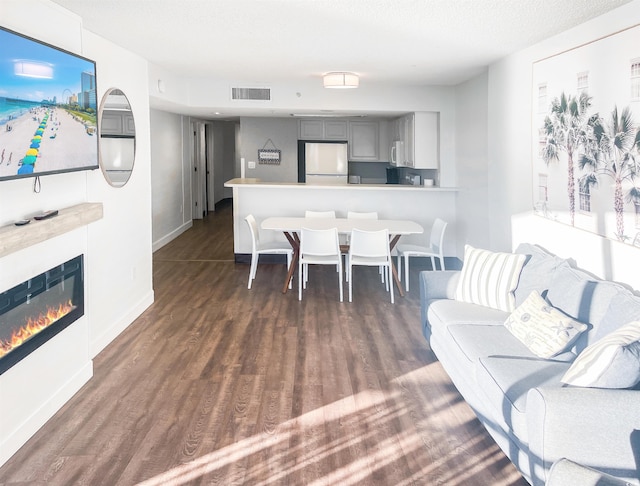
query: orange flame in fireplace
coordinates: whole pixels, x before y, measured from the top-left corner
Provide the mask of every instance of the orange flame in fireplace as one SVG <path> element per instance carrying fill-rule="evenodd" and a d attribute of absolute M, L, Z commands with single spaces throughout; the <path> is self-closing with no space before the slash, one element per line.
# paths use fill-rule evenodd
<path fill-rule="evenodd" d="M 36 318 L 27 317 L 25 325 L 13 331 L 11 338 L 8 340 L 0 340 L 0 358 L 4 356 L 44 329 L 72 311 L 75 307 L 70 300 L 68 302 L 62 303 L 56 308 L 49 308 L 45 314 L 42 313 Z"/>

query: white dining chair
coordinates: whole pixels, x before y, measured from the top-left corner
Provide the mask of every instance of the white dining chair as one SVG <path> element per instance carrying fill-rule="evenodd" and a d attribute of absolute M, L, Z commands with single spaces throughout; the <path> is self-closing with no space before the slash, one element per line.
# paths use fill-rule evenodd
<path fill-rule="evenodd" d="M 334 210 L 321 211 L 305 210 L 305 218 L 331 218 L 336 219 L 336 214 Z M 305 269 L 305 277 L 308 277 L 307 267 Z M 336 271 L 340 271 L 339 268 L 336 267 Z"/>
<path fill-rule="evenodd" d="M 343 302 L 343 292 L 342 273 L 343 269 L 338 237 L 338 233 L 336 228 L 332 228 L 324 230 L 315 230 L 307 228 L 302 228 L 300 235 L 299 266 L 298 287 L 299 285 L 299 300 L 302 300 L 303 286 L 306 290 L 309 269 L 307 265 L 336 265 L 338 269 L 338 277 L 340 301 Z"/>
<path fill-rule="evenodd" d="M 351 232 L 349 252 L 347 258 L 347 271 L 349 287 L 349 302 L 352 302 L 353 270 L 353 265 L 372 266 L 383 267 L 385 274 L 386 290 L 390 292 L 391 303 L 394 303 L 394 299 L 393 284 L 391 284 L 391 258 L 389 244 L 389 234 L 387 230 L 373 231 L 365 231 L 354 229 Z"/>
<path fill-rule="evenodd" d="M 279 242 L 262 242 L 260 239 L 259 229 L 255 217 L 250 213 L 245 219 L 249 227 L 252 239 L 252 252 L 249 279 L 248 280 L 248 289 L 252 288 L 252 282 L 255 278 L 260 255 L 268 254 L 277 255 L 286 255 L 287 259 L 287 270 L 291 264 L 293 249 L 287 243 Z M 292 285 L 290 280 L 289 287 L 291 289 Z"/>
<path fill-rule="evenodd" d="M 347 214 L 347 219 L 378 219 L 378 213 L 374 211 L 372 212 L 362 212 L 348 211 Z"/>
<path fill-rule="evenodd" d="M 409 289 L 409 257 L 428 257 L 431 259 L 432 269 L 436 271 L 435 259 L 438 258 L 440 265 L 440 270 L 445 270 L 443 248 L 444 236 L 447 225 L 447 223 L 438 217 L 432 225 L 430 237 L 430 244 L 428 247 L 409 244 L 401 244 L 396 246 L 397 256 L 398 278 L 402 280 L 402 259 L 404 259 L 405 288 L 408 293 Z"/>
<path fill-rule="evenodd" d="M 305 218 L 336 218 L 336 214 L 334 210 L 324 211 L 314 211 L 306 210 L 305 213 Z"/>
<path fill-rule="evenodd" d="M 347 211 L 347 219 L 378 219 L 378 213 L 374 211 L 372 212 L 365 212 Z M 349 239 L 350 235 L 344 235 L 344 242 L 341 238 L 341 252 L 345 257 L 345 261 L 348 254 L 349 248 Z M 381 267 L 379 274 L 381 275 L 382 283 L 384 283 L 384 274 Z M 346 277 L 348 283 L 348 273 Z"/>

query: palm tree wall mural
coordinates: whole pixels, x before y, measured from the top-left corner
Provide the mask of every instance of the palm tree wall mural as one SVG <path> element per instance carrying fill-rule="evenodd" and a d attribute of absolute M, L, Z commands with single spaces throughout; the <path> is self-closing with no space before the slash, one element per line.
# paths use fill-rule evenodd
<path fill-rule="evenodd" d="M 559 153 L 564 151 L 567 155 L 567 167 L 568 179 L 567 190 L 569 203 L 570 223 L 573 227 L 575 220 L 575 173 L 574 155 L 585 142 L 586 138 L 587 112 L 591 105 L 591 98 L 584 92 L 577 96 L 567 95 L 563 92 L 560 97 L 552 101 L 549 114 L 544 120 L 544 132 L 546 136 L 546 143 L 542 151 L 542 157 L 547 164 L 559 161 Z"/>
<path fill-rule="evenodd" d="M 640 246 L 640 76 L 640 26 L 636 26 L 535 62 L 532 66 L 532 186 L 534 212 L 541 216 L 623 242 Z"/>
<path fill-rule="evenodd" d="M 616 239 L 625 240 L 623 183 L 627 181 L 633 184 L 635 177 L 640 174 L 638 167 L 638 145 L 640 141 L 640 131 L 635 127 L 629 107 L 625 107 L 620 114 L 615 106 L 608 120 L 603 120 L 600 116 L 596 118 L 589 138 L 588 149 L 580 158 L 579 165 L 581 169 L 590 169 L 596 177 L 605 175 L 614 181 L 614 208 L 616 219 Z M 628 192 L 633 193 L 633 186 Z"/>

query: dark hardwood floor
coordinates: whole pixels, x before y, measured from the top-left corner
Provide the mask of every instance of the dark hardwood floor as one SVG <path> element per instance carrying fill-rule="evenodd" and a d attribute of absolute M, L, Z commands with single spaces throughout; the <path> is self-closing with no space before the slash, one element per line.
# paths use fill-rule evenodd
<path fill-rule="evenodd" d="M 218 210 L 154 254 L 155 303 L 94 360 L 94 378 L 0 469 L 0 485 L 452 485 L 527 485 L 491 439 L 453 386 L 422 336 L 419 322 L 418 265 L 411 265 L 411 291 L 392 306 L 374 267 L 354 269 L 354 303 L 338 302 L 335 268 L 312 268 L 304 300 L 299 303 L 296 290 L 283 295 L 280 291 L 285 274 L 285 265 L 260 265 L 251 291 L 246 288 L 249 266 L 234 263 L 230 204 L 223 204 Z"/>

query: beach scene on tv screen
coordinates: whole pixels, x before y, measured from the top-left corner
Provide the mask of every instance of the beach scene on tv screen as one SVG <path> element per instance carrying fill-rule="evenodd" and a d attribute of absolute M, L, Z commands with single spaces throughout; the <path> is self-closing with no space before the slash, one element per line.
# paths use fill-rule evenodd
<path fill-rule="evenodd" d="M 95 64 L 88 60 L 10 32 L 0 29 L 0 124 L 0 179 L 66 171 L 97 166 L 98 150 L 96 127 L 97 110 Z"/>

